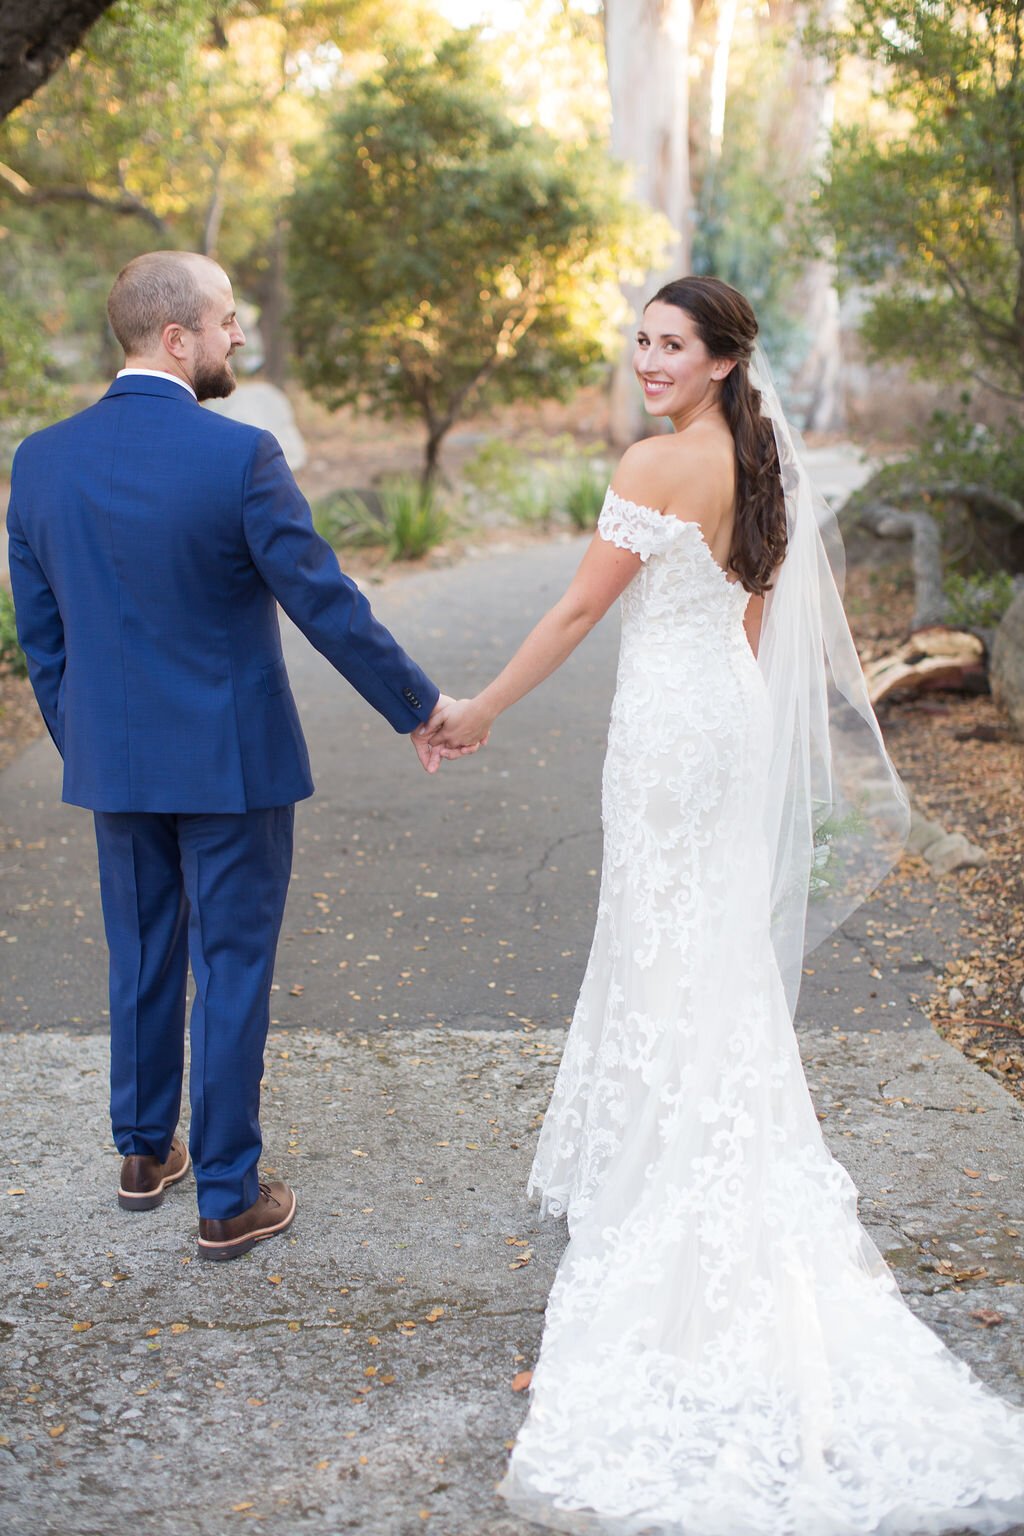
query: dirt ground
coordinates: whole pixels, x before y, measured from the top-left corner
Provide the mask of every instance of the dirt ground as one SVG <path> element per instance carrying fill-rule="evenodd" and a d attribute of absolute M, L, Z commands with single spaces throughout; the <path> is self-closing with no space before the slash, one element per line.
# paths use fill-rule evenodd
<path fill-rule="evenodd" d="M 1016 740 L 990 697 L 937 693 L 884 705 L 882 721 L 890 751 L 918 809 L 952 831 L 961 831 L 987 851 L 989 861 L 977 870 L 959 871 L 939 882 L 940 898 L 946 891 L 964 910 L 965 918 L 941 985 L 927 1006 L 934 1025 L 944 1036 L 1024 1100 L 1024 860 L 1018 833 L 1024 819 L 1024 742 Z M 416 425 L 373 421 L 348 410 L 332 414 L 300 395 L 294 405 L 310 456 L 298 479 L 311 503 L 336 489 L 370 489 L 384 474 L 418 471 L 422 437 Z M 442 465 L 449 485 L 488 438 L 495 436 L 530 447 L 569 433 L 581 447 L 602 444 L 608 430 L 604 396 L 597 389 L 583 392 L 571 405 L 520 405 L 464 422 L 449 435 Z M 847 578 L 846 607 L 863 658 L 875 657 L 908 633 L 913 604 L 910 572 L 898 559 L 878 564 L 878 550 L 862 560 L 854 547 Z M 0 671 L 0 770 L 42 730 L 27 681 Z M 456 560 L 466 545 L 543 536 L 487 516 L 485 509 L 471 527 L 464 523 L 429 560 Z M 352 574 L 373 582 L 397 580 L 414 566 L 387 565 L 377 552 L 363 551 L 344 559 Z M 907 878 L 930 878 L 923 862 L 908 855 L 904 867 Z"/>

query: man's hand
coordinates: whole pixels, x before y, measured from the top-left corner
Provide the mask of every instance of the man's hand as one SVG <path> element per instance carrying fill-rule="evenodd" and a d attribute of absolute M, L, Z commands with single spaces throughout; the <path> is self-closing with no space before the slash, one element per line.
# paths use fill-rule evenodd
<path fill-rule="evenodd" d="M 442 728 L 448 712 L 455 704 L 455 699 L 441 694 L 427 722 L 415 729 L 411 735 L 412 744 L 425 771 L 435 775 L 443 760 L 474 754 L 486 741 L 486 734 L 474 742 L 455 746 L 440 739 L 438 734 Z"/>
<path fill-rule="evenodd" d="M 488 741 L 493 719 L 478 698 L 455 701 L 448 699 L 438 704 L 425 726 L 421 728 L 425 739 L 434 750 L 440 750 L 444 756 L 459 755 L 475 751 Z"/>

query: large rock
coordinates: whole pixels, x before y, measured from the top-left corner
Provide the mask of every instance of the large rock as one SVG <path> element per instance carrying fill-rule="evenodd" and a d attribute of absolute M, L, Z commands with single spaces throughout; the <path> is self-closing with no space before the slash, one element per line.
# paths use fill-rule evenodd
<path fill-rule="evenodd" d="M 206 407 L 232 419 L 273 432 L 279 443 L 289 466 L 294 472 L 302 468 L 307 459 L 306 447 L 295 421 L 291 405 L 286 395 L 276 386 L 264 381 L 240 382 L 234 393 L 226 399 L 207 401 Z"/>
<path fill-rule="evenodd" d="M 1019 733 L 1024 734 L 1024 589 L 1015 596 L 997 629 L 992 648 L 990 664 L 990 681 L 995 700 L 1006 712 Z"/>

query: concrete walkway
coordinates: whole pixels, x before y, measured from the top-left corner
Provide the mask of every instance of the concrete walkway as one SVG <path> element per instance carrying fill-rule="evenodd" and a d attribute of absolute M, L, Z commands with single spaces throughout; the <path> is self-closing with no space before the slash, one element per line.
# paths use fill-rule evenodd
<path fill-rule="evenodd" d="M 492 1491 L 525 1406 L 508 1383 L 534 1356 L 563 1229 L 538 1223 L 523 1194 L 531 1154 L 589 945 L 600 853 L 598 790 L 617 636 L 610 618 L 555 681 L 518 707 L 483 754 L 428 780 L 410 751 L 293 632 L 286 648 L 321 791 L 299 811 L 296 870 L 278 968 L 265 1097 L 267 1164 L 296 1184 L 301 1206 L 292 1233 L 223 1268 L 194 1261 L 195 1213 L 190 1180 L 148 1217 L 119 1213 L 113 1195 L 118 1165 L 105 1113 L 104 964 L 90 818 L 59 803 L 58 763 L 48 742 L 38 742 L 0 778 L 0 822 L 6 830 L 0 976 L 0 1243 L 0 1527 L 14 1536 L 221 1536 L 248 1523 L 272 1535 L 515 1536 L 528 1528 L 505 1516 Z M 917 1006 L 939 967 L 956 884 L 905 891 L 895 879 L 809 967 L 800 1026 L 806 1065 L 827 1138 L 862 1190 L 861 1213 L 916 1308 L 995 1387 L 1023 1401 L 1024 1112 L 998 1085 L 938 1040 Z M 448 691 L 467 691 L 486 679 L 567 580 L 583 545 L 570 541 L 504 551 L 393 582 L 374 601 L 380 615 Z"/>

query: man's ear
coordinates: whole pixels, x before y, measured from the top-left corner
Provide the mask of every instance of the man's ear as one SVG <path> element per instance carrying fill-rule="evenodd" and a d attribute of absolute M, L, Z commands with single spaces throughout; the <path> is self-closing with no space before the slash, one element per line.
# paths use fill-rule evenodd
<path fill-rule="evenodd" d="M 183 358 L 187 353 L 186 328 L 179 322 L 170 322 L 165 325 L 161 334 L 161 338 L 164 349 L 172 356 L 179 359 Z"/>

